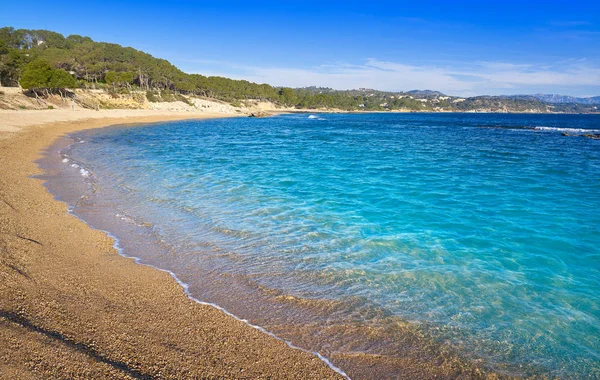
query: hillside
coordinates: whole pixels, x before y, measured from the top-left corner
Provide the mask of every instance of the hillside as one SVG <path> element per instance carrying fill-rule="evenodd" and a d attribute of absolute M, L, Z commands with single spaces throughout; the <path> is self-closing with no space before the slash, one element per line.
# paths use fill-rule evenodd
<path fill-rule="evenodd" d="M 569 103 L 591 105 L 596 105 L 600 104 L 600 96 L 590 97 L 575 97 L 566 95 L 550 94 L 536 94 L 532 95 L 518 95 L 508 96 L 506 97 L 520 99 L 533 98 L 541 101 L 547 103 L 555 104 L 556 103 Z"/>
<path fill-rule="evenodd" d="M 136 103 L 189 102 L 191 98 L 201 97 L 226 102 L 238 108 L 248 108 L 248 103 L 270 103 L 274 108 L 355 111 L 454 112 L 520 112 L 541 113 L 554 112 L 583 113 L 599 113 L 598 105 L 579 102 L 562 103 L 529 96 L 501 97 L 482 96 L 470 98 L 451 96 L 430 90 L 414 90 L 406 92 L 388 92 L 366 89 L 340 91 L 321 87 L 312 87 L 296 89 L 278 87 L 241 80 L 185 73 L 166 60 L 154 57 L 136 49 L 115 44 L 95 41 L 88 37 L 77 35 L 64 36 L 53 31 L 16 29 L 4 26 L 0 31 L 0 86 L 11 87 L 21 86 L 39 103 L 39 97 L 59 94 L 61 98 L 74 96 L 72 89 L 85 90 L 101 90 L 114 98 L 127 97 L 138 99 Z M 116 101 L 106 105 L 99 101 L 99 107 L 116 107 Z M 71 89 L 67 93 L 61 89 Z"/>

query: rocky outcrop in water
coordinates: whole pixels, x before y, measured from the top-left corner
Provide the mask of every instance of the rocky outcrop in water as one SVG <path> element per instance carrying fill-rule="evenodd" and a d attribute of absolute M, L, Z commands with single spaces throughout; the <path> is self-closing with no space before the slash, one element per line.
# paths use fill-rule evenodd
<path fill-rule="evenodd" d="M 580 134 L 564 132 L 560 135 L 565 136 L 579 136 L 587 138 L 596 140 L 600 140 L 600 134 Z"/>
<path fill-rule="evenodd" d="M 600 134 L 584 134 L 583 136 L 587 138 L 593 139 L 596 140 L 600 140 Z"/>
<path fill-rule="evenodd" d="M 267 112 L 263 112 L 259 111 L 258 112 L 254 112 L 249 115 L 249 117 L 254 118 L 261 118 L 270 116 L 271 115 Z"/>

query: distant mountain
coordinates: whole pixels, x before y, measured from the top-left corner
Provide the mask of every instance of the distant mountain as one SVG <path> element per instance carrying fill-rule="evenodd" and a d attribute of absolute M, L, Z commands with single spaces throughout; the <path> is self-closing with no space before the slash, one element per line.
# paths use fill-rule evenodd
<path fill-rule="evenodd" d="M 592 97 L 575 97 L 566 95 L 550 94 L 536 94 L 532 95 L 519 95 L 507 96 L 508 98 L 525 100 L 536 99 L 540 100 L 546 103 L 550 103 L 554 104 L 559 103 L 570 103 L 591 105 L 592 104 L 600 104 L 600 96 Z"/>
<path fill-rule="evenodd" d="M 441 96 L 446 96 L 446 95 L 438 91 L 426 90 L 411 90 L 404 93 L 417 97 L 422 97 Z"/>

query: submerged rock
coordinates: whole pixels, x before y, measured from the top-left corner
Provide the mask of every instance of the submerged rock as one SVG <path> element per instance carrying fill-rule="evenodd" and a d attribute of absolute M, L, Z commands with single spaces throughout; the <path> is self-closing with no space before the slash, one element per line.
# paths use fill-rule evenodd
<path fill-rule="evenodd" d="M 583 136 L 587 138 L 598 140 L 600 140 L 600 134 L 584 134 Z"/>
<path fill-rule="evenodd" d="M 600 134 L 580 134 L 564 132 L 560 135 L 565 136 L 576 136 L 583 137 L 596 140 L 600 140 Z"/>

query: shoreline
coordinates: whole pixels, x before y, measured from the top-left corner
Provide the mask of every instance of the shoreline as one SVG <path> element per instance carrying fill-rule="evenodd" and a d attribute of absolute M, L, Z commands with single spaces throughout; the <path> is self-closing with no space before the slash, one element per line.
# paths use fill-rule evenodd
<path fill-rule="evenodd" d="M 31 176 L 43 174 L 35 162 L 51 144 L 66 133 L 121 124 L 148 123 L 175 120 L 228 117 L 244 115 L 115 110 L 111 111 L 59 112 L 68 118 L 48 121 L 46 112 L 32 111 L 45 117 L 26 119 L 23 111 L 0 112 L 0 158 L 4 173 L 0 177 L 0 258 L 1 340 L 5 342 L 0 349 L 0 376 L 26 378 L 44 376 L 67 377 L 74 376 L 93 377 L 114 376 L 140 378 L 155 377 L 188 377 L 192 376 L 297 378 L 301 377 L 342 378 L 325 359 L 295 348 L 271 334 L 232 316 L 218 306 L 194 301 L 176 277 L 160 269 L 138 264 L 124 256 L 116 255 L 115 242 L 107 233 L 93 229 L 68 211 L 65 203 L 55 200 L 39 180 Z"/>
<path fill-rule="evenodd" d="M 375 374 L 382 378 L 395 377 L 403 373 L 412 373 L 414 378 L 428 378 L 460 373 L 469 377 L 477 377 L 481 372 L 470 363 L 460 358 L 451 347 L 439 347 L 425 332 L 397 318 L 387 318 L 376 323 L 358 326 L 343 319 L 327 315 L 326 309 L 338 310 L 353 306 L 342 301 L 313 300 L 287 296 L 275 289 L 262 287 L 254 288 L 247 283 L 212 275 L 198 267 L 194 269 L 200 278 L 207 278 L 201 282 L 191 280 L 190 273 L 159 259 L 162 255 L 169 254 L 169 250 L 156 246 L 154 238 L 148 239 L 145 230 L 151 231 L 152 227 L 144 221 L 132 228 L 130 223 L 114 219 L 114 214 L 122 212 L 120 207 L 113 208 L 96 198 L 95 192 L 87 193 L 78 168 L 92 172 L 84 163 L 74 160 L 78 166 L 74 169 L 67 168 L 62 159 L 73 159 L 69 154 L 58 154 L 69 146 L 78 146 L 77 142 L 90 141 L 86 131 L 82 133 L 76 132 L 56 140 L 38 163 L 48 173 L 58 173 L 44 176 L 45 186 L 49 192 L 73 207 L 68 212 L 98 230 L 103 231 L 116 240 L 123 256 L 134 259 L 138 263 L 167 272 L 185 289 L 189 296 L 201 303 L 208 304 L 240 318 L 247 323 L 257 326 L 265 332 L 271 331 L 291 346 L 326 356 L 331 367 L 339 366 L 354 378 L 372 378 Z M 343 342 L 355 342 L 352 349 L 342 347 L 327 339 L 327 333 L 311 328 L 317 324 L 330 331 L 345 331 L 344 336 L 336 339 Z M 381 346 L 373 351 L 361 346 L 359 342 L 364 342 L 379 341 Z M 113 127 L 127 129 L 136 127 L 125 125 L 118 125 Z M 303 316 L 302 321 L 296 319 L 297 314 Z M 279 310 L 275 315 L 269 310 Z M 80 198 L 85 192 L 89 197 Z M 83 189 L 77 190 L 80 183 Z M 64 174 L 65 170 L 72 174 Z"/>
<path fill-rule="evenodd" d="M 523 112 L 479 111 L 458 111 L 454 110 L 450 111 L 420 110 L 389 110 L 385 111 L 377 110 L 333 110 L 321 109 L 323 110 L 315 109 L 298 109 L 294 110 L 283 110 L 277 113 L 286 114 L 308 114 L 312 113 L 337 114 L 468 114 L 484 114 L 499 115 L 504 114 L 527 115 L 594 115 L 599 116 L 600 112 L 593 113 L 545 112 Z"/>

